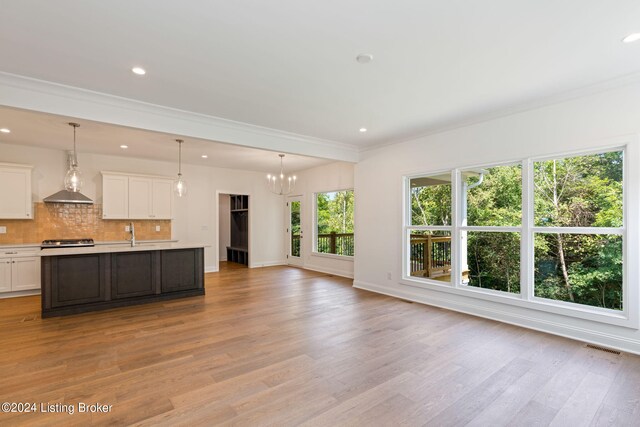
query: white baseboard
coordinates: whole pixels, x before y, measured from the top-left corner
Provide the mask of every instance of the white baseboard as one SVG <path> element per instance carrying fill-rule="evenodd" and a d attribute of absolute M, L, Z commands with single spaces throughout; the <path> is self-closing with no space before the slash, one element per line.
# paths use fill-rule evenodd
<path fill-rule="evenodd" d="M 217 272 L 219 271 L 217 267 L 215 266 L 205 266 L 205 273 L 210 273 Z"/>
<path fill-rule="evenodd" d="M 312 265 L 304 264 L 301 268 L 322 273 L 334 275 L 351 279 L 354 277 L 353 272 L 351 272 L 340 270 Z"/>
<path fill-rule="evenodd" d="M 360 289 L 415 302 L 447 309 L 471 315 L 490 319 L 568 338 L 607 347 L 634 354 L 640 354 L 640 341 L 602 332 L 539 318 L 538 317 L 492 308 L 490 309 L 460 301 L 456 301 L 449 298 L 442 298 L 429 294 L 428 298 L 409 289 L 390 289 L 371 283 L 355 280 L 354 287 Z"/>
<path fill-rule="evenodd" d="M 268 261 L 264 262 L 260 261 L 255 263 L 250 263 L 249 268 L 257 268 L 266 267 L 277 266 L 286 265 L 286 263 L 282 260 L 277 260 L 275 261 Z"/>
<path fill-rule="evenodd" d="M 40 295 L 41 293 L 40 289 L 33 289 L 35 290 L 18 291 L 14 292 L 0 293 L 0 299 L 10 298 L 21 297 L 27 296 Z"/>

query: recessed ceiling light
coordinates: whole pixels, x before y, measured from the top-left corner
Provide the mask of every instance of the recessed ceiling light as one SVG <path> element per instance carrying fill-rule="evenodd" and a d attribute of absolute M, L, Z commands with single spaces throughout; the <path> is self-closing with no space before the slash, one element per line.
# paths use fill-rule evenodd
<path fill-rule="evenodd" d="M 146 70 L 140 67 L 133 67 L 131 71 L 136 74 L 139 75 L 144 75 L 146 74 Z"/>
<path fill-rule="evenodd" d="M 365 64 L 371 62 L 373 59 L 373 55 L 371 54 L 367 54 L 361 53 L 363 54 L 358 54 L 356 57 L 356 61 L 361 64 Z"/>
<path fill-rule="evenodd" d="M 5 133 L 9 133 L 11 132 L 10 129 L 6 128 L 0 128 L 0 132 Z"/>
<path fill-rule="evenodd" d="M 640 40 L 640 33 L 634 33 L 627 35 L 622 41 L 625 43 L 631 43 Z"/>
<path fill-rule="evenodd" d="M 120 148 L 125 149 L 129 148 L 128 147 L 128 145 L 120 145 Z"/>
<path fill-rule="evenodd" d="M 367 132 L 367 128 L 366 128 L 363 127 L 358 130 L 362 133 Z"/>
<path fill-rule="evenodd" d="M 208 157 L 208 155 L 204 154 L 201 156 L 203 159 L 207 159 Z"/>

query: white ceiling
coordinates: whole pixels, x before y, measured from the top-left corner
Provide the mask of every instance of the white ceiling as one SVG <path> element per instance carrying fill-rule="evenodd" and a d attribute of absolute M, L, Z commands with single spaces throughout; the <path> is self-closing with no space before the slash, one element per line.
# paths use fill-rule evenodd
<path fill-rule="evenodd" d="M 639 71 L 640 67 L 640 43 L 625 45 L 619 41 L 630 32 L 640 31 L 640 3 L 636 0 L 478 0 L 329 0 L 321 1 L 299 0 L 192 0 L 185 2 L 170 0 L 2 0 L 0 19 L 0 71 L 17 74 L 157 104 L 358 146 L 364 148 L 428 132 L 434 129 Z M 354 60 L 358 53 L 373 53 L 374 61 L 363 66 Z M 147 75 L 139 78 L 129 71 L 134 64 L 147 68 Z M 361 135 L 359 127 L 370 129 Z"/>
<path fill-rule="evenodd" d="M 184 139 L 183 148 L 183 162 L 192 164 L 273 173 L 279 171 L 279 158 L 276 152 L 220 143 L 202 139 L 190 138 L 130 128 L 54 115 L 2 107 L 0 105 L 0 127 L 6 127 L 12 131 L 8 134 L 0 133 L 0 143 L 43 147 L 62 150 L 71 150 L 73 146 L 73 129 L 67 123 L 74 122 L 81 124 L 75 133 L 79 153 L 92 153 L 177 162 L 178 156 L 178 145 L 175 138 Z M 328 163 L 330 160 L 287 154 L 284 161 L 286 172 L 294 172 Z M 129 147 L 125 150 L 119 147 L 123 144 Z M 202 158 L 203 154 L 209 155 L 207 159 Z"/>

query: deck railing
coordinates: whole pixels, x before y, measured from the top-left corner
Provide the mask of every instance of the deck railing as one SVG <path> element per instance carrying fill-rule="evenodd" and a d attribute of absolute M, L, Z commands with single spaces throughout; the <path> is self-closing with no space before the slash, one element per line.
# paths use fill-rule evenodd
<path fill-rule="evenodd" d="M 410 275 L 431 278 L 436 278 L 449 275 L 451 271 L 451 236 L 437 236 L 413 234 L 410 237 Z M 354 233 L 329 233 L 317 235 L 317 252 L 340 255 L 354 256 Z M 291 235 L 291 256 L 300 256 L 300 235 Z"/>
<path fill-rule="evenodd" d="M 354 256 L 354 233 L 336 233 L 334 232 L 326 234 L 318 234 L 317 239 L 317 252 L 324 253 L 348 256 Z"/>
<path fill-rule="evenodd" d="M 410 239 L 410 275 L 431 278 L 437 278 L 443 276 L 451 275 L 451 236 L 436 236 L 411 234 Z"/>
<path fill-rule="evenodd" d="M 354 256 L 354 233 L 329 233 L 327 234 L 319 234 L 317 242 L 317 252 L 324 253 L 348 256 Z M 301 242 L 299 234 L 291 234 L 291 255 L 299 257 L 300 255 L 300 246 Z"/>

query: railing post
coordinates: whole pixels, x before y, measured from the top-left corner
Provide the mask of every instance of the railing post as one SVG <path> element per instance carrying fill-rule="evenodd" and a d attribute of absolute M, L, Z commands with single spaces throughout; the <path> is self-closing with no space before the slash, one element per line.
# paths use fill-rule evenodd
<path fill-rule="evenodd" d="M 430 278 L 432 273 L 432 244 L 431 240 L 432 236 L 431 235 L 427 235 L 426 250 L 425 265 L 426 273 L 426 277 Z"/>
<path fill-rule="evenodd" d="M 330 253 L 334 254 L 338 253 L 336 251 L 336 232 L 331 232 L 330 235 Z"/>

